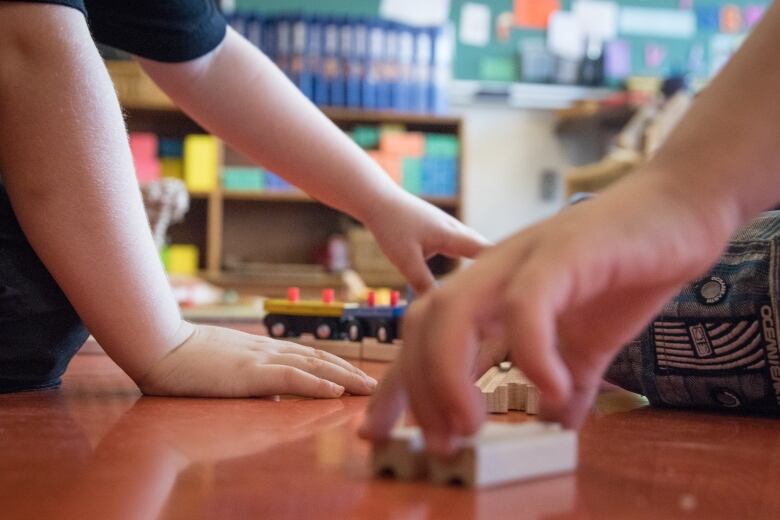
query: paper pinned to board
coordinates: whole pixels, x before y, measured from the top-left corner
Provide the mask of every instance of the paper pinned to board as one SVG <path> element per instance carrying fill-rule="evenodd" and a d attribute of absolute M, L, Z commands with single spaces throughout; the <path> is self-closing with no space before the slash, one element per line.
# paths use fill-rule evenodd
<path fill-rule="evenodd" d="M 618 24 L 620 33 L 626 35 L 636 35 L 686 39 L 694 36 L 696 29 L 696 16 L 692 11 L 684 10 L 634 7 L 624 7 L 619 11 Z"/>
<path fill-rule="evenodd" d="M 617 36 L 618 14 L 618 6 L 614 1 L 594 0 L 578 0 L 573 4 L 572 11 L 578 19 L 586 38 L 601 41 L 608 41 L 613 39 Z"/>
<path fill-rule="evenodd" d="M 620 39 L 616 39 L 607 43 L 605 53 L 605 73 L 608 78 L 617 79 L 625 78 L 631 74 L 631 47 L 628 41 Z"/>
<path fill-rule="evenodd" d="M 473 2 L 468 2 L 463 4 L 460 15 L 459 32 L 459 37 L 462 44 L 480 47 L 485 47 L 490 41 L 491 25 L 491 13 L 490 8 L 486 5 Z"/>
<path fill-rule="evenodd" d="M 578 60 L 584 55 L 585 41 L 584 34 L 580 25 L 579 21 L 574 13 L 563 11 L 556 11 L 550 16 L 547 38 L 548 47 L 551 52 L 559 57 L 571 60 Z"/>
<path fill-rule="evenodd" d="M 449 20 L 450 6 L 450 0 L 381 0 L 379 14 L 383 18 L 416 26 L 440 26 L 445 24 Z"/>
<path fill-rule="evenodd" d="M 560 10 L 560 4 L 559 0 L 513 0 L 514 20 L 514 25 L 527 28 L 544 29 L 548 28 L 549 20 L 553 12 Z"/>

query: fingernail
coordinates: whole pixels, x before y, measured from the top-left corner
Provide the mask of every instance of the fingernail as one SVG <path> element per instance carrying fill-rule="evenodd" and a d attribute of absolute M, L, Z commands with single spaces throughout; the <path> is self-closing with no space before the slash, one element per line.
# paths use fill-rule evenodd
<path fill-rule="evenodd" d="M 337 396 L 341 396 L 344 393 L 345 389 L 343 386 L 333 383 L 331 383 L 331 389 L 333 393 Z"/>
<path fill-rule="evenodd" d="M 372 377 L 368 376 L 367 375 L 365 379 L 369 387 L 373 389 L 374 388 L 378 385 L 378 381 Z"/>

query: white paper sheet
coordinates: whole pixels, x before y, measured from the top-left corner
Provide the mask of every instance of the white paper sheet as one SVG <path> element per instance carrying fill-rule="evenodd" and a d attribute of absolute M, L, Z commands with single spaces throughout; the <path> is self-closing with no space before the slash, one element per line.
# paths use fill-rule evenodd
<path fill-rule="evenodd" d="M 462 44 L 482 47 L 486 45 L 490 42 L 491 23 L 491 12 L 489 7 L 485 5 L 472 2 L 467 2 L 461 7 L 459 30 L 459 37 Z"/>
<path fill-rule="evenodd" d="M 696 30 L 696 18 L 694 12 L 687 10 L 664 9 L 631 7 L 624 7 L 620 10 L 619 19 L 619 30 L 621 34 L 650 36 L 674 38 L 689 38 L 693 36 Z"/>
<path fill-rule="evenodd" d="M 550 16 L 547 34 L 547 41 L 549 50 L 556 55 L 566 59 L 575 60 L 580 59 L 584 53 L 584 34 L 578 19 L 573 12 L 557 11 Z"/>
<path fill-rule="evenodd" d="M 573 5 L 573 11 L 579 22 L 586 37 L 590 39 L 595 39 L 602 42 L 614 39 L 617 35 L 618 7 L 616 3 L 612 1 L 592 0 L 577 0 Z"/>

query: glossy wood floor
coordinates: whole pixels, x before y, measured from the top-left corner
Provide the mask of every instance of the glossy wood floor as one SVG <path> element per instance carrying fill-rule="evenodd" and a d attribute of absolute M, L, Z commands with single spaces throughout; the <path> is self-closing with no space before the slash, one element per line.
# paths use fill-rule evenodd
<path fill-rule="evenodd" d="M 354 436 L 368 399 L 354 396 L 336 400 L 215 400 L 142 397 L 128 378 L 103 354 L 83 353 L 74 360 L 60 390 L 0 396 L 0 519 L 200 519 L 369 518 L 373 519 L 472 518 L 495 520 L 506 518 L 722 518 L 727 519 L 780 518 L 780 421 L 649 409 L 629 393 L 602 394 L 597 409 L 580 434 L 580 465 L 576 474 L 480 491 L 372 479 L 367 468 L 368 446 Z M 379 377 L 386 365 L 365 363 L 363 368 Z M 524 420 L 518 412 L 507 420 Z"/>

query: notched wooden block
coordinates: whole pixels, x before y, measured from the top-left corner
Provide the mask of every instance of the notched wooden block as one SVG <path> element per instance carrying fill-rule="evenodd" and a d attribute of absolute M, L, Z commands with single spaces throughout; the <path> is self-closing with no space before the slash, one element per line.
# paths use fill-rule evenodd
<path fill-rule="evenodd" d="M 390 442 L 374 447 L 373 458 L 373 471 L 375 475 L 390 476 L 405 480 L 428 477 L 431 482 L 438 484 L 451 484 L 472 487 L 492 486 L 514 481 L 536 478 L 573 471 L 577 464 L 577 432 L 562 429 L 557 423 L 528 422 L 520 424 L 486 423 L 476 436 L 463 440 L 455 456 L 445 460 L 428 456 L 424 450 L 424 443 L 421 431 L 416 427 L 405 427 L 393 429 Z"/>
<path fill-rule="evenodd" d="M 539 409 L 539 391 L 517 368 L 502 364 L 502 366 L 492 367 L 477 381 L 476 385 L 485 397 L 487 410 L 490 413 L 506 413 L 510 410 L 516 410 L 523 411 L 529 414 L 537 414 Z"/>

